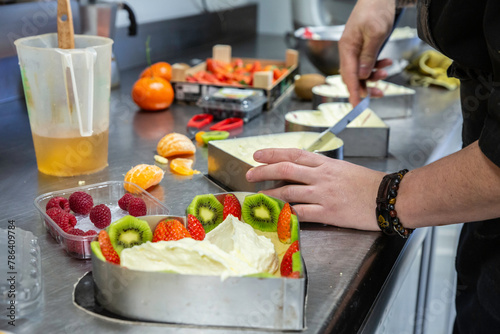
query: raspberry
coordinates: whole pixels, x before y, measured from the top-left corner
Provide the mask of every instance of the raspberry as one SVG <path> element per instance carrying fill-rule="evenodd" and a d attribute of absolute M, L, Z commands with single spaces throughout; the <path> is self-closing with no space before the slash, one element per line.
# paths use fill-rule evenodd
<path fill-rule="evenodd" d="M 91 209 L 89 217 L 91 221 L 97 228 L 102 229 L 108 226 L 111 222 L 111 212 L 109 208 L 104 204 L 100 204 Z"/>
<path fill-rule="evenodd" d="M 55 216 L 56 217 L 61 214 L 65 212 L 64 210 L 59 207 L 53 207 L 48 209 L 47 208 L 46 214 L 53 220 L 55 220 Z"/>
<path fill-rule="evenodd" d="M 143 216 L 147 214 L 147 208 L 145 202 L 140 198 L 132 198 L 129 203 L 128 207 L 128 211 L 130 215 L 135 216 L 133 217 Z"/>
<path fill-rule="evenodd" d="M 88 236 L 97 235 L 97 232 L 94 230 L 89 230 L 85 232 L 84 235 L 84 236 Z"/>
<path fill-rule="evenodd" d="M 128 206 L 131 199 L 135 197 L 129 193 L 127 193 L 119 199 L 118 204 L 119 206 L 122 210 L 126 211 L 128 210 Z"/>
<path fill-rule="evenodd" d="M 77 222 L 77 220 L 76 218 L 73 214 L 69 213 L 65 213 L 67 212 L 63 213 L 68 216 L 69 222 L 72 227 L 76 226 Z"/>
<path fill-rule="evenodd" d="M 80 191 L 78 191 L 70 195 L 69 200 L 69 205 L 72 211 L 76 213 L 83 214 L 89 214 L 93 206 L 93 201 L 92 197 L 88 194 L 84 192 Z"/>
<path fill-rule="evenodd" d="M 74 216 L 68 213 L 64 212 L 58 215 L 53 219 L 56 224 L 64 230 L 62 231 L 69 232 L 72 228 L 73 230 L 73 226 L 70 221 L 71 221 L 71 217 L 75 217 Z"/>
<path fill-rule="evenodd" d="M 76 228 L 71 229 L 68 233 L 74 235 L 80 236 L 84 235 L 85 232 L 83 230 Z"/>
<path fill-rule="evenodd" d="M 55 207 L 59 208 L 69 213 L 70 211 L 70 206 L 69 202 L 66 198 L 62 197 L 53 197 L 55 198 L 51 198 L 46 205 L 46 210 L 48 210 Z"/>

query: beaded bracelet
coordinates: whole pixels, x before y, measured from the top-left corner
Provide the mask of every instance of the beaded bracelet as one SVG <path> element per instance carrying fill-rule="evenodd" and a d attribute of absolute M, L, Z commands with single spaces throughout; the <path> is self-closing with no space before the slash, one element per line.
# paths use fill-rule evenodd
<path fill-rule="evenodd" d="M 379 187 L 376 202 L 377 205 L 376 212 L 377 221 L 380 228 L 385 234 L 390 235 L 398 234 L 400 236 L 407 239 L 414 229 L 406 229 L 401 223 L 398 217 L 395 208 L 397 193 L 400 183 L 404 176 L 408 171 L 406 168 L 396 173 L 388 174 L 383 178 Z"/>

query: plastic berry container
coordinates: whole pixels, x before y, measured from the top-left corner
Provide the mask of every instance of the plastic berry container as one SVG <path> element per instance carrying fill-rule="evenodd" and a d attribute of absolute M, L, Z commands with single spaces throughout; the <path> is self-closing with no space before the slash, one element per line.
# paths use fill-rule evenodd
<path fill-rule="evenodd" d="M 112 222 L 128 214 L 128 212 L 118 207 L 118 200 L 129 191 L 125 190 L 124 185 L 128 184 L 127 188 L 134 191 L 133 196 L 143 199 L 146 204 L 147 210 L 147 215 L 165 215 L 169 213 L 169 209 L 157 199 L 134 183 L 123 181 L 110 181 L 100 183 L 51 192 L 40 195 L 34 200 L 34 204 L 41 216 L 42 222 L 48 231 L 52 236 L 64 249 L 70 256 L 80 259 L 91 259 L 91 253 L 90 243 L 95 237 L 95 235 L 81 236 L 70 234 L 61 229 L 46 213 L 46 204 L 52 198 L 61 196 L 67 198 L 73 193 L 77 191 L 82 191 L 92 196 L 94 205 L 105 204 L 110 208 L 112 215 Z M 95 230 L 98 234 L 99 229 L 91 223 L 88 215 L 75 214 L 77 221 L 75 228 L 79 228 L 85 231 L 91 229 Z"/>
<path fill-rule="evenodd" d="M 263 92 L 259 90 L 230 88 L 221 88 L 213 93 L 200 98 L 197 105 L 203 108 L 204 112 L 212 114 L 217 119 L 223 119 L 233 117 L 237 117 L 241 118 L 246 122 L 263 112 L 263 107 L 267 100 Z"/>

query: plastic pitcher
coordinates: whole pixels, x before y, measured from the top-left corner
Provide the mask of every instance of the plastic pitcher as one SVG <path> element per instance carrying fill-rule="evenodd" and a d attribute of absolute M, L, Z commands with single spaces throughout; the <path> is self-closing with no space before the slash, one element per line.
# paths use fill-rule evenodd
<path fill-rule="evenodd" d="M 75 35 L 75 49 L 61 49 L 57 47 L 57 34 L 54 33 L 18 39 L 14 42 L 17 49 L 30 124 L 39 172 L 59 176 L 70 176 L 93 173 L 107 167 L 108 153 L 109 109 L 112 48 L 112 40 L 104 37 L 81 35 Z"/>

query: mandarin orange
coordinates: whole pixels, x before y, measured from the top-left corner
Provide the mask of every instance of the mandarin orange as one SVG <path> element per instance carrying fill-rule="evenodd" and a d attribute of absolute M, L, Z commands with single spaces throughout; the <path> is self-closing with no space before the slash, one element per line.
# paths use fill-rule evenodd
<path fill-rule="evenodd" d="M 147 189 L 153 186 L 158 184 L 162 180 L 164 175 L 164 171 L 159 167 L 155 165 L 139 164 L 129 170 L 126 174 L 124 180 L 125 181 L 133 183 L 144 189 Z M 125 184 L 124 187 L 128 192 L 135 193 L 139 192 L 134 188 L 128 184 Z"/>
<path fill-rule="evenodd" d="M 192 169 L 193 161 L 194 160 L 182 158 L 174 158 L 170 163 L 170 167 L 172 171 L 181 175 L 187 175 L 200 174 L 200 172 Z"/>
<path fill-rule="evenodd" d="M 165 62 L 158 62 L 143 70 L 140 76 L 141 78 L 144 77 L 160 77 L 170 82 L 170 81 L 172 77 L 172 67 L 169 63 Z"/>
<path fill-rule="evenodd" d="M 175 133 L 170 133 L 165 136 L 158 142 L 157 149 L 158 154 L 164 157 L 168 157 L 178 155 L 183 155 L 194 154 L 196 150 L 195 146 L 189 138 L 185 135 L 173 132 Z"/>
<path fill-rule="evenodd" d="M 174 92 L 171 83 L 159 77 L 143 77 L 136 81 L 132 89 L 131 95 L 134 102 L 141 108 L 145 110 L 150 110 L 154 111 L 168 108 L 172 103 L 174 99 Z"/>

